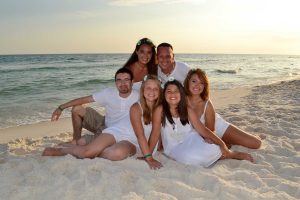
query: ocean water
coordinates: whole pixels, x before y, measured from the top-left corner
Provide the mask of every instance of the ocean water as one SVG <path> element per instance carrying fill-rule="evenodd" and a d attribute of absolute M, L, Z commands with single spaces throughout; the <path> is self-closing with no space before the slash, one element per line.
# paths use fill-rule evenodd
<path fill-rule="evenodd" d="M 67 54 L 65 55 L 0 55 L 0 128 L 3 128 L 25 124 L 35 123 L 41 121 L 49 120 L 54 109 L 59 105 L 69 100 L 79 97 L 89 95 L 106 87 L 114 85 L 114 73 L 119 68 L 128 60 L 130 54 Z M 212 89 L 229 89 L 239 87 L 251 87 L 259 85 L 267 85 L 275 82 L 300 78 L 300 56 L 274 55 L 239 55 L 195 54 L 176 54 L 176 60 L 187 63 L 191 68 L 200 67 L 206 71 L 210 79 Z M 63 113 L 63 117 L 71 116 L 68 111 Z"/>

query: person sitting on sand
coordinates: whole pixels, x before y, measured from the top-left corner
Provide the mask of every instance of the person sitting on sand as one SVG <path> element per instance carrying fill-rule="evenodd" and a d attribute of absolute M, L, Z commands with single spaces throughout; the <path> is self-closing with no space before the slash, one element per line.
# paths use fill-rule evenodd
<path fill-rule="evenodd" d="M 158 45 L 157 50 L 157 54 L 158 66 L 157 73 L 159 78 L 162 82 L 164 84 L 167 82 L 169 77 L 172 77 L 179 81 L 183 84 L 186 75 L 190 69 L 185 63 L 175 61 L 175 56 L 173 52 L 173 48 L 171 44 L 167 43 L 162 43 Z"/>
<path fill-rule="evenodd" d="M 130 118 L 133 129 L 136 136 L 142 154 L 144 159 L 148 164 L 151 169 L 156 169 L 162 167 L 161 163 L 152 158 L 152 154 L 150 151 L 147 143 L 152 129 L 152 114 L 154 110 L 160 105 L 161 101 L 161 84 L 157 77 L 153 75 L 146 75 L 140 89 L 140 100 L 136 103 L 131 106 L 130 111 Z"/>
<path fill-rule="evenodd" d="M 142 83 L 144 77 L 149 74 L 153 75 L 157 75 L 156 54 L 155 46 L 152 41 L 148 38 L 141 38 L 137 43 L 134 51 L 131 55 L 127 62 L 125 63 L 123 67 L 125 67 L 131 70 L 133 74 L 134 79 L 133 80 L 133 89 L 138 90 L 139 90 Z"/>
<path fill-rule="evenodd" d="M 190 108 L 195 111 L 198 117 L 203 124 L 212 131 L 215 131 L 216 135 L 224 141 L 228 145 L 239 145 L 250 148 L 254 149 L 258 149 L 261 145 L 261 140 L 257 137 L 248 133 L 247 133 L 233 125 L 224 120 L 219 114 L 215 112 L 213 105 L 209 97 L 209 81 L 207 76 L 205 72 L 198 68 L 196 69 L 191 69 L 188 73 L 186 78 L 184 82 L 184 87 L 186 91 L 187 95 L 188 104 Z"/>
<path fill-rule="evenodd" d="M 190 165 L 198 165 L 208 167 L 220 159 L 231 159 L 248 160 L 253 162 L 253 159 L 251 155 L 247 153 L 233 151 L 229 150 L 224 142 L 211 131 L 208 129 L 200 122 L 198 117 L 194 111 L 187 105 L 184 88 L 180 82 L 174 79 L 170 79 L 164 86 L 162 104 L 156 108 L 153 114 L 152 130 L 149 142 L 150 153 L 153 151 L 161 134 L 163 146 L 164 146 L 164 153 L 171 158 L 179 162 Z M 214 144 L 207 143 L 203 138 L 214 143 Z"/>
<path fill-rule="evenodd" d="M 133 74 L 129 69 L 125 68 L 120 68 L 115 74 L 115 82 L 116 88 L 113 87 L 107 88 L 102 91 L 89 96 L 78 98 L 61 105 L 54 111 L 52 117 L 52 121 L 58 120 L 61 113 L 64 108 L 72 107 L 72 109 L 73 137 L 71 144 L 85 145 L 91 142 L 95 137 L 99 135 L 105 127 L 103 127 L 104 119 L 98 112 L 93 109 L 89 107 L 85 108 L 82 104 L 86 104 L 88 103 L 95 102 L 99 104 L 104 107 L 106 112 L 105 121 L 106 126 L 110 127 L 118 123 L 125 118 L 129 118 L 129 112 L 130 106 L 136 102 L 139 97 L 139 92 L 132 90 L 132 86 Z M 83 127 L 95 134 L 81 138 L 81 133 Z M 108 137 L 113 141 L 113 136 L 105 136 Z M 111 142 L 111 146 L 113 144 L 119 141 Z"/>

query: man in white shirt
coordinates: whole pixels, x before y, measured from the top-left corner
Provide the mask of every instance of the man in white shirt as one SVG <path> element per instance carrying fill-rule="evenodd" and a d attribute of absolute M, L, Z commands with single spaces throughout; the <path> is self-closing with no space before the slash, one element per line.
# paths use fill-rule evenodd
<path fill-rule="evenodd" d="M 61 105 L 53 112 L 51 120 L 54 121 L 58 120 L 63 110 L 72 106 L 73 139 L 71 142 L 72 144 L 83 145 L 89 143 L 96 137 L 101 134 L 102 130 L 107 127 L 111 127 L 121 121 L 125 118 L 129 118 L 129 110 L 132 104 L 133 104 L 137 101 L 139 97 L 139 93 L 133 90 L 132 91 L 132 86 L 133 74 L 129 69 L 125 68 L 121 68 L 116 72 L 115 77 L 115 82 L 116 88 L 114 87 L 106 88 L 100 92 L 96 93 L 92 95 L 83 97 L 76 99 L 70 101 Z M 95 102 L 104 107 L 106 113 L 105 118 L 92 108 L 81 106 L 84 104 L 91 103 Z M 82 127 L 92 132 L 95 135 L 86 135 L 85 137 L 81 137 Z"/>
<path fill-rule="evenodd" d="M 173 48 L 171 44 L 167 43 L 162 43 L 158 45 L 157 50 L 158 70 L 158 76 L 164 85 L 167 82 L 170 77 L 172 77 L 179 81 L 183 84 L 185 78 L 187 74 L 190 69 L 185 63 L 175 61 L 174 57 Z"/>

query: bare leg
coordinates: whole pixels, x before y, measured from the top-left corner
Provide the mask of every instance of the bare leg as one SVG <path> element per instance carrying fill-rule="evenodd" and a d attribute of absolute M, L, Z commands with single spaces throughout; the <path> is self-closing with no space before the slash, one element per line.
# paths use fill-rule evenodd
<path fill-rule="evenodd" d="M 70 154 L 76 157 L 81 158 L 93 158 L 101 154 L 105 148 L 106 148 L 116 143 L 115 139 L 114 138 L 111 134 L 107 134 L 103 133 L 100 135 L 94 140 L 89 144 L 85 146 L 73 145 L 75 146 L 64 148 L 46 148 L 43 153 L 42 155 L 45 156 L 62 156 L 68 154 Z"/>
<path fill-rule="evenodd" d="M 136 147 L 131 143 L 127 141 L 121 141 L 107 148 L 99 155 L 100 157 L 114 161 L 126 159 L 126 158 L 135 154 L 136 152 Z"/>
<path fill-rule="evenodd" d="M 81 136 L 82 128 L 83 116 L 84 116 L 86 112 L 84 107 L 80 105 L 72 107 L 72 116 L 73 134 L 73 141 L 75 141 L 79 140 Z"/>
<path fill-rule="evenodd" d="M 72 107 L 72 117 L 73 135 L 73 140 L 69 142 L 64 142 L 59 144 L 59 145 L 64 146 L 66 145 L 67 146 L 70 144 L 85 145 L 86 143 L 85 138 L 83 137 L 81 137 L 82 130 L 82 126 L 83 118 L 86 112 L 85 108 L 83 106 L 80 105 Z"/>
<path fill-rule="evenodd" d="M 255 136 L 245 132 L 242 130 L 232 125 L 230 125 L 225 132 L 222 138 L 222 139 L 226 144 L 239 145 L 250 148 L 255 149 L 256 149 L 260 148 L 261 144 L 261 139 Z"/>

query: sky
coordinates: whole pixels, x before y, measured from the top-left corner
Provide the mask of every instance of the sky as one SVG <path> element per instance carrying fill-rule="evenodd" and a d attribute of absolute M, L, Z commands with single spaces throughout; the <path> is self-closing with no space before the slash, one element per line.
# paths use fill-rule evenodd
<path fill-rule="evenodd" d="M 300 55 L 300 1 L 296 0 L 0 0 L 0 54 L 45 54 L 52 53 L 56 54 L 65 53 L 130 53 L 134 51 L 134 47 L 138 40 L 144 37 L 148 37 L 157 45 L 162 42 L 168 42 L 174 45 L 174 53 L 213 53 L 236 54 L 279 54 Z"/>

